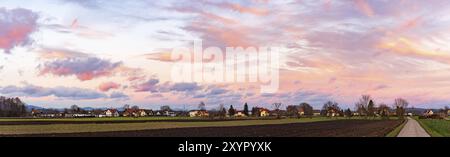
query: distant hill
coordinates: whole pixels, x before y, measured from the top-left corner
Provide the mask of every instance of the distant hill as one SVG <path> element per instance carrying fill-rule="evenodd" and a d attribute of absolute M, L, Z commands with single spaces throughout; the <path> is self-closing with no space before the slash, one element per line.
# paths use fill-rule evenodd
<path fill-rule="evenodd" d="M 45 108 L 37 106 L 29 105 L 25 105 L 27 111 L 32 111 L 30 110 L 35 109 L 40 110 L 45 109 Z"/>

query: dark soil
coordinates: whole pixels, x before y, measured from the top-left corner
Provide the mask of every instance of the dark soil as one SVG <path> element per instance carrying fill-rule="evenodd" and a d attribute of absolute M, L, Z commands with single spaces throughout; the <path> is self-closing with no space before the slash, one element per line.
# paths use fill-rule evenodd
<path fill-rule="evenodd" d="M 271 125 L 246 126 L 224 127 L 210 127 L 188 128 L 163 129 L 153 130 L 129 131 L 105 132 L 83 133 L 55 134 L 25 135 L 15 135 L 18 136 L 45 137 L 383 137 L 390 132 L 397 126 L 403 122 L 400 120 L 339 120 L 335 121 L 330 121 L 306 123 L 283 124 Z"/>

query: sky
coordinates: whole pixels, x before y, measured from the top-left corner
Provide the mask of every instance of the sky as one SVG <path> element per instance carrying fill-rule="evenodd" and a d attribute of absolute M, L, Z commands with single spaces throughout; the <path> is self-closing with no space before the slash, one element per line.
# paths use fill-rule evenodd
<path fill-rule="evenodd" d="M 307 102 L 319 109 L 325 101 L 337 101 L 343 108 L 352 107 L 364 93 L 371 95 L 376 103 L 393 104 L 395 98 L 405 98 L 413 107 L 438 108 L 449 105 L 450 95 L 450 40 L 450 2 L 446 0 L 300 0 L 277 1 L 273 0 L 234 0 L 230 1 L 210 0 L 193 1 L 187 0 L 79 0 L 0 0 L 0 95 L 21 98 L 29 105 L 58 108 L 74 105 L 96 107 L 119 107 L 125 104 L 138 105 L 144 108 L 158 108 L 162 105 L 168 105 L 180 109 L 194 109 L 202 100 L 210 110 L 221 104 L 241 107 L 246 102 L 251 106 L 271 108 L 271 103 L 280 102 L 287 106 Z M 181 83 L 172 81 L 170 69 L 177 63 L 170 58 L 173 48 L 192 45 L 193 40 L 201 40 L 204 47 L 256 47 L 275 45 L 280 46 L 279 89 L 274 93 L 262 93 L 256 83 L 217 83 L 191 82 Z"/>

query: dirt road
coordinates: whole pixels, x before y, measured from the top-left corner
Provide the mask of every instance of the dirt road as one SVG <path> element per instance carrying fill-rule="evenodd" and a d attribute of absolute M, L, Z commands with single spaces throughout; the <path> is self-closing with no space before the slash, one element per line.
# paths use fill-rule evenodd
<path fill-rule="evenodd" d="M 397 137 L 430 137 L 430 136 L 420 125 L 417 121 L 409 117 L 407 122 Z"/>

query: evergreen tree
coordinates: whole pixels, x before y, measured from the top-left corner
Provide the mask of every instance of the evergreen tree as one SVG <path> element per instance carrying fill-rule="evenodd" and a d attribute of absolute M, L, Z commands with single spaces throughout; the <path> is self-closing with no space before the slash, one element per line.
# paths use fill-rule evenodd
<path fill-rule="evenodd" d="M 231 105 L 228 111 L 229 116 L 234 116 L 235 114 L 235 108 L 234 110 L 233 105 Z"/>
<path fill-rule="evenodd" d="M 249 104 L 245 103 L 244 108 L 244 114 L 247 116 L 249 116 L 249 112 L 248 105 Z"/>

